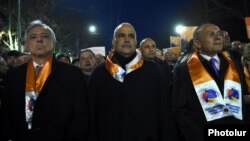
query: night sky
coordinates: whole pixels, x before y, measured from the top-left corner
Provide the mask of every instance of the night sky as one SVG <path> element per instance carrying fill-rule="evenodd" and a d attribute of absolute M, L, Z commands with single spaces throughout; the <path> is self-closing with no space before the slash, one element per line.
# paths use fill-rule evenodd
<path fill-rule="evenodd" d="M 149 37 L 154 38 L 159 48 L 164 48 L 169 47 L 169 35 L 177 35 L 174 28 L 177 24 L 190 25 L 188 26 L 198 25 L 207 21 L 204 20 L 204 16 L 199 10 L 203 10 L 201 6 L 197 8 L 194 1 L 198 0 L 65 0 L 62 6 L 68 8 L 81 11 L 84 15 L 88 15 L 91 19 L 89 23 L 93 23 L 97 26 L 98 34 L 103 35 L 105 46 L 110 49 L 114 28 L 119 24 L 123 22 L 129 22 L 134 26 L 137 33 L 138 43 L 144 38 Z M 214 20 L 214 23 L 218 25 L 223 29 L 233 33 L 232 38 L 238 38 L 246 40 L 246 37 L 239 37 L 242 36 L 246 36 L 243 19 L 238 23 L 232 24 L 233 23 L 232 19 L 227 19 L 231 24 L 220 22 L 216 22 L 219 20 Z M 243 29 L 235 29 L 236 33 L 231 26 L 235 26 L 235 24 Z M 220 17 L 216 19 L 221 19 Z"/>

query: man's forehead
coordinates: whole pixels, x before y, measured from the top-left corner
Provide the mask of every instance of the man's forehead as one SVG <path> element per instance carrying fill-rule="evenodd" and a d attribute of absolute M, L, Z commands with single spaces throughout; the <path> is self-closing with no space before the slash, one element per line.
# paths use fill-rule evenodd
<path fill-rule="evenodd" d="M 93 56 L 93 55 L 90 51 L 86 51 L 84 52 L 83 52 L 79 55 L 82 56 Z"/>
<path fill-rule="evenodd" d="M 149 43 L 152 44 L 156 44 L 154 43 L 156 42 L 151 39 L 147 39 L 143 42 L 149 44 Z"/>
<path fill-rule="evenodd" d="M 44 33 L 49 33 L 48 29 L 45 28 L 41 26 L 36 26 L 32 28 L 31 28 L 29 32 L 29 33 L 33 33 L 38 31 L 42 31 Z"/>
<path fill-rule="evenodd" d="M 204 26 L 203 29 L 205 31 L 218 30 L 220 30 L 218 26 L 211 24 Z"/>
<path fill-rule="evenodd" d="M 129 27 L 123 27 L 125 28 L 122 27 L 116 31 L 118 32 L 116 33 L 124 33 L 135 34 L 135 30 L 134 32 L 133 28 Z"/>

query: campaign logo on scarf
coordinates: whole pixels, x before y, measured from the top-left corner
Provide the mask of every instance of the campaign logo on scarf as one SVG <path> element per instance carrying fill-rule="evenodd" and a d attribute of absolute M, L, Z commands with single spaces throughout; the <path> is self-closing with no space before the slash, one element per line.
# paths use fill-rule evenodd
<path fill-rule="evenodd" d="M 228 89 L 227 92 L 228 97 L 231 101 L 236 102 L 239 100 L 239 93 L 236 89 L 232 88 L 230 89 Z"/>
<path fill-rule="evenodd" d="M 37 96 L 34 91 L 30 91 L 32 92 L 26 92 L 25 98 L 26 106 L 25 110 L 26 112 L 26 120 L 29 125 L 32 121 L 32 118 L 34 106 L 37 98 Z"/>
<path fill-rule="evenodd" d="M 202 94 L 202 99 L 207 103 L 214 103 L 218 100 L 216 99 L 217 97 L 216 91 L 215 91 L 212 89 L 206 89 L 208 90 L 204 90 L 204 92 Z"/>
<path fill-rule="evenodd" d="M 51 72 L 52 58 L 52 57 L 46 61 L 37 76 L 35 73 L 35 70 L 33 62 L 33 60 L 31 59 L 28 64 L 26 75 L 25 101 L 26 123 L 27 122 L 28 124 L 28 129 L 31 129 L 32 127 L 32 120 L 34 108 L 37 98 L 42 89 L 44 84 Z"/>
<path fill-rule="evenodd" d="M 140 52 L 137 51 L 137 54 L 135 58 L 127 64 L 125 65 L 126 69 L 125 70 L 120 66 L 118 66 L 120 65 L 113 62 L 112 63 L 112 59 L 113 53 L 109 54 L 106 59 L 105 64 L 105 66 L 107 70 L 112 77 L 120 82 L 122 82 L 123 83 L 125 75 L 130 73 L 142 67 L 144 61 L 142 57 Z"/>
<path fill-rule="evenodd" d="M 233 62 L 230 58 L 226 58 L 225 56 L 221 56 L 228 62 L 229 65 L 227 69 L 226 73 L 224 77 L 224 90 L 221 92 L 218 86 L 213 78 L 207 71 L 201 62 L 198 56 L 198 52 L 194 52 L 191 57 L 188 61 L 188 65 L 189 73 L 191 77 L 193 85 L 204 113 L 207 120 L 207 121 L 211 121 L 225 117 L 229 116 L 233 116 L 238 119 L 241 120 L 243 119 L 242 106 L 242 98 L 240 78 L 237 72 L 237 70 Z"/>

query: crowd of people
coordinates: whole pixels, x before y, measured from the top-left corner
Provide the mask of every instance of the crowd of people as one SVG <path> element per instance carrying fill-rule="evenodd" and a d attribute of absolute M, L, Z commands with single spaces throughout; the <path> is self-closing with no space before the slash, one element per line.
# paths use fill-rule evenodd
<path fill-rule="evenodd" d="M 46 140 L 50 141 L 203 141 L 205 136 L 203 130 L 205 126 L 214 125 L 244 125 L 250 123 L 250 45 L 235 41 L 231 42 L 229 33 L 220 29 L 217 25 L 210 23 L 200 25 L 195 31 L 191 40 L 185 50 L 181 55 L 176 54 L 170 50 L 163 55 L 158 54 L 156 42 L 152 38 L 146 37 L 138 45 L 136 30 L 130 23 L 121 23 L 114 30 L 111 52 L 106 56 L 95 54 L 91 49 L 82 49 L 78 57 L 71 62 L 71 58 L 65 54 L 54 55 L 53 51 L 56 44 L 56 36 L 53 30 L 46 24 L 39 20 L 35 20 L 30 23 L 25 32 L 24 39 L 24 47 L 27 52 L 10 51 L 5 58 L 0 57 L 0 140 L 7 141 L 42 141 Z"/>

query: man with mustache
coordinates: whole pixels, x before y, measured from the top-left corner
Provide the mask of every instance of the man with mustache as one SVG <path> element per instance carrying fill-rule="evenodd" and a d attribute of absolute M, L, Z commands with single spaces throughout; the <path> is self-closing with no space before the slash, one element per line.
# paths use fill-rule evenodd
<path fill-rule="evenodd" d="M 242 80 L 232 60 L 221 53 L 223 46 L 223 34 L 220 30 L 219 27 L 213 24 L 203 24 L 196 29 L 193 36 L 194 43 L 197 49 L 186 62 L 180 63 L 176 68 L 174 72 L 173 89 L 173 105 L 174 115 L 181 133 L 186 141 L 203 141 L 205 135 L 203 135 L 204 131 L 204 126 L 223 124 L 239 124 L 243 123 L 242 105 Z"/>
<path fill-rule="evenodd" d="M 93 107 L 95 115 L 95 121 L 97 129 L 98 137 L 101 141 L 144 141 L 148 140 L 153 141 L 157 141 L 164 140 L 164 136 L 168 134 L 165 130 L 164 114 L 165 110 L 166 95 L 164 91 L 162 73 L 158 65 L 151 61 L 144 59 L 140 53 L 136 51 L 136 47 L 137 41 L 135 29 L 130 23 L 122 23 L 115 28 L 112 43 L 114 51 L 109 54 L 106 59 L 105 62 L 96 67 L 90 78 L 88 87 L 89 89 L 89 94 Z"/>

